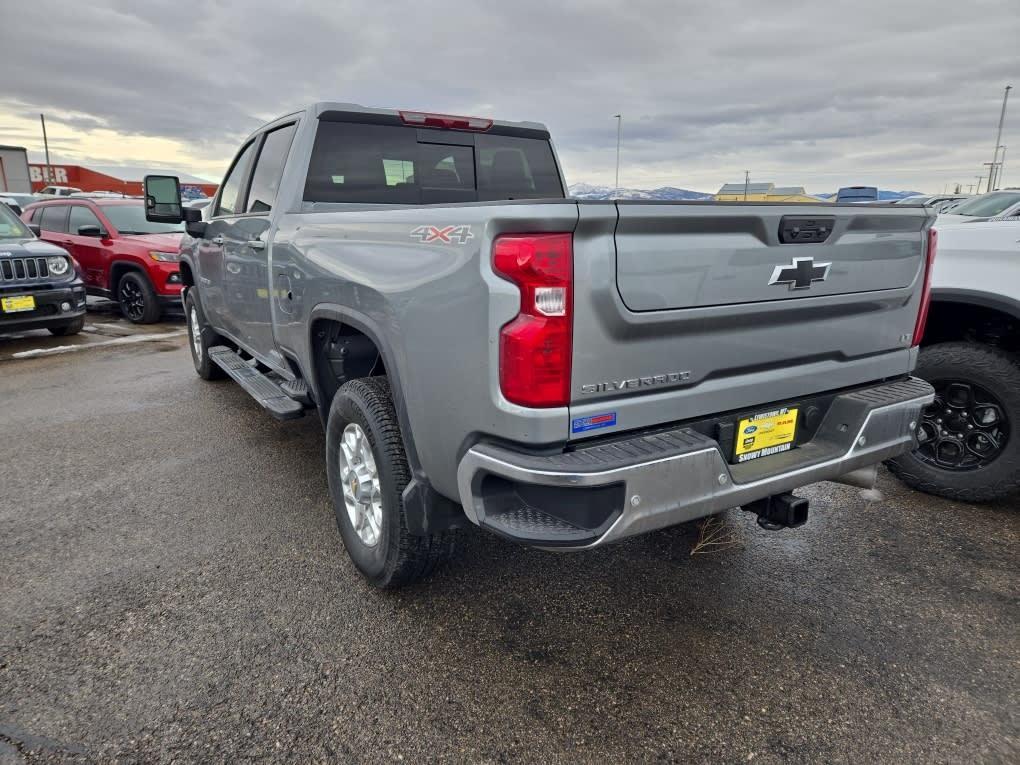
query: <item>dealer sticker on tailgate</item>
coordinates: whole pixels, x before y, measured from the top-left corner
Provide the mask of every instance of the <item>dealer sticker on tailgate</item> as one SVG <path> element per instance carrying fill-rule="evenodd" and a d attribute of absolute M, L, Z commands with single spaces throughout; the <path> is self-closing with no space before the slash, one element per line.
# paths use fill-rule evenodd
<path fill-rule="evenodd" d="M 773 410 L 757 414 L 739 421 L 735 442 L 735 456 L 738 463 L 787 451 L 792 448 L 797 426 L 798 409 L 783 407 Z"/>

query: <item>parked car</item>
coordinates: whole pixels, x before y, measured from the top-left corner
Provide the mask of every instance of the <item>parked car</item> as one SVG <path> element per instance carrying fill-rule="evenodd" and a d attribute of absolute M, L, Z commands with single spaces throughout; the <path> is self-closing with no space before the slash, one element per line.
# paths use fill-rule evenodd
<path fill-rule="evenodd" d="M 917 195 L 906 197 L 891 202 L 898 205 L 905 204 L 918 204 L 934 208 L 938 211 L 945 208 L 948 204 L 962 201 L 970 197 L 966 195 L 950 194 L 944 194 L 940 195 Z"/>
<path fill-rule="evenodd" d="M 4 205 L 0 205 L 0 332 L 45 328 L 55 335 L 69 335 L 78 333 L 83 328 L 86 302 L 83 284 L 75 270 L 71 256 L 64 249 L 38 239 L 32 230 Z"/>
<path fill-rule="evenodd" d="M 26 206 L 39 200 L 34 195 L 20 193 L 2 192 L 0 195 L 0 202 L 8 206 L 19 217 Z"/>
<path fill-rule="evenodd" d="M 167 310 L 180 310 L 181 278 L 178 265 L 178 250 L 183 229 L 181 225 L 153 223 L 146 220 L 142 199 L 130 199 L 70 197 L 33 204 L 23 213 L 23 220 L 40 225 L 42 239 L 67 248 L 82 266 L 87 293 L 117 300 L 124 316 L 134 323 L 153 323 Z"/>
<path fill-rule="evenodd" d="M 936 401 L 923 413 L 918 434 L 919 448 L 888 463 L 891 471 L 913 488 L 959 500 L 982 501 L 1000 498 L 1020 489 L 1020 243 L 1020 220 L 983 222 L 939 228 L 938 255 L 933 274 L 931 306 L 916 373 L 935 386 Z"/>
<path fill-rule="evenodd" d="M 1020 191 L 998 191 L 979 195 L 961 203 L 948 212 L 940 214 L 937 220 L 939 227 L 956 223 L 971 223 L 984 221 L 997 217 L 1007 217 L 1020 214 Z"/>
<path fill-rule="evenodd" d="M 877 187 L 859 186 L 842 187 L 838 190 L 835 202 L 839 204 L 869 202 L 875 202 L 880 201 Z"/>
<path fill-rule="evenodd" d="M 39 198 L 57 197 L 66 197 L 76 193 L 80 193 L 81 189 L 73 187 L 51 185 L 45 187 L 36 193 Z"/>
<path fill-rule="evenodd" d="M 568 199 L 548 131 L 541 125 L 320 103 L 259 128 L 241 147 L 213 201 L 209 220 L 182 205 L 178 178 L 146 177 L 146 212 L 152 222 L 187 222 L 180 262 L 193 363 L 203 379 L 228 374 L 273 415 L 286 420 L 316 409 L 326 428 L 326 470 L 341 536 L 354 564 L 374 586 L 393 587 L 427 574 L 450 552 L 455 528 L 469 522 L 520 543 L 565 551 L 590 548 L 741 505 L 770 530 L 806 522 L 808 501 L 790 490 L 821 479 L 873 484 L 876 464 L 914 446 L 914 424 L 934 395 L 930 385 L 909 375 L 924 322 L 933 214 L 924 208 L 805 204 L 601 202 Z"/>

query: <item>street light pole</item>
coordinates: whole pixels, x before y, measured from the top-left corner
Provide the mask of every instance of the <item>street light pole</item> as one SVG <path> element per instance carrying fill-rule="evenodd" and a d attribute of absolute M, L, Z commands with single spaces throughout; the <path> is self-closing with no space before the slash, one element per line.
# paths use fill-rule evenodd
<path fill-rule="evenodd" d="M 998 126 L 997 137 L 995 143 L 995 147 L 991 169 L 992 176 L 989 179 L 988 191 L 996 189 L 992 182 L 995 180 L 995 170 L 998 160 L 998 156 L 1009 94 L 1012 86 L 1008 84 L 1005 88 Z"/>
<path fill-rule="evenodd" d="M 615 189 L 614 195 L 618 198 L 620 186 L 619 183 L 620 157 L 621 145 L 622 123 L 622 114 L 617 114 L 613 116 L 617 119 L 618 124 L 617 135 L 616 162 Z"/>
<path fill-rule="evenodd" d="M 52 175 L 52 171 L 50 163 L 50 157 L 48 147 L 48 142 L 44 115 L 41 112 L 40 117 L 44 142 L 45 158 L 46 163 L 44 185 L 53 183 Z"/>
<path fill-rule="evenodd" d="M 998 170 L 996 178 L 996 187 L 1001 186 L 1003 183 L 1004 168 L 1007 146 L 1003 145 L 1000 159 L 998 165 Z"/>
<path fill-rule="evenodd" d="M 743 201 L 747 202 L 749 183 L 749 170 L 745 170 L 745 183 L 744 196 Z"/>

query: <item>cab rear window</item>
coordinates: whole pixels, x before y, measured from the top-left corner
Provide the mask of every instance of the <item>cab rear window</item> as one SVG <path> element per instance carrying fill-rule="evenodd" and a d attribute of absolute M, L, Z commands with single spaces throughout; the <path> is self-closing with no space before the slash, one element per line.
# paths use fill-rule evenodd
<path fill-rule="evenodd" d="M 539 138 L 428 129 L 405 126 L 320 121 L 305 186 L 304 200 L 311 202 L 414 204 L 552 198 L 563 198 L 564 192 L 549 141 Z"/>

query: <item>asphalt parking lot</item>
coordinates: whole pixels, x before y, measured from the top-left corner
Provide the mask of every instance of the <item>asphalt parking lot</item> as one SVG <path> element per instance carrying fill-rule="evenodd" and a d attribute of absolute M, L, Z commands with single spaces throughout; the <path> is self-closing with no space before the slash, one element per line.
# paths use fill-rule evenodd
<path fill-rule="evenodd" d="M 592 553 L 560 555 L 523 549 L 479 532 L 467 534 L 458 559 L 430 581 L 393 595 L 365 587 L 342 551 L 326 489 L 323 432 L 315 419 L 276 423 L 231 382 L 206 383 L 195 377 L 179 322 L 139 330 L 98 311 L 72 350 L 48 351 L 70 343 L 42 332 L 0 339 L 0 444 L 0 763 L 56 761 L 232 761 L 289 757 L 297 761 L 437 761 L 1016 762 L 1020 756 L 1020 602 L 1016 580 L 1020 546 L 1020 498 L 973 507 L 914 494 L 883 472 L 880 502 L 847 487 L 819 483 L 801 492 L 812 499 L 812 520 L 801 530 L 768 533 L 737 509 L 724 515 L 721 531 L 733 544 L 692 556 L 700 532 L 692 526 L 656 533 Z"/>

